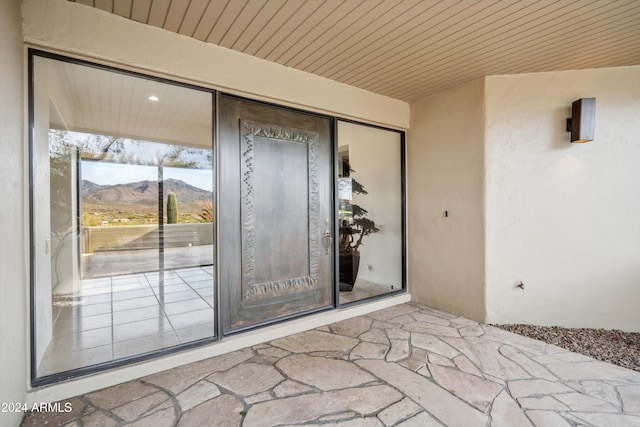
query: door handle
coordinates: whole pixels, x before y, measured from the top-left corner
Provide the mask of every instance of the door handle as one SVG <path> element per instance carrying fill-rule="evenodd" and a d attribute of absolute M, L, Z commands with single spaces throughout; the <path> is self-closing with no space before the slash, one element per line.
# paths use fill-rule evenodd
<path fill-rule="evenodd" d="M 332 244 L 332 233 L 327 229 L 325 230 L 324 239 L 324 243 L 326 254 L 326 255 L 330 255 L 331 248 Z"/>

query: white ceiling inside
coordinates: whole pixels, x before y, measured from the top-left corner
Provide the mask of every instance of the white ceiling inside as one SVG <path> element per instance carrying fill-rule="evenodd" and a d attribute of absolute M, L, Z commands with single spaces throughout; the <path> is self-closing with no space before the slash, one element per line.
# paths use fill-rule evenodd
<path fill-rule="evenodd" d="M 479 77 L 489 75 L 640 65 L 640 0 L 288 0 L 74 0 L 80 3 L 139 22 L 181 34 L 391 97 L 410 102 Z"/>
<path fill-rule="evenodd" d="M 51 105 L 49 121 L 50 128 L 80 132 L 210 149 L 212 144 L 212 111 L 213 99 L 211 93 L 78 64 L 37 57 L 34 70 L 38 81 L 46 81 L 46 91 L 40 94 L 39 89 L 45 89 L 43 84 L 38 86 L 36 96 L 47 96 Z M 149 96 L 156 96 L 158 101 L 150 101 Z"/>

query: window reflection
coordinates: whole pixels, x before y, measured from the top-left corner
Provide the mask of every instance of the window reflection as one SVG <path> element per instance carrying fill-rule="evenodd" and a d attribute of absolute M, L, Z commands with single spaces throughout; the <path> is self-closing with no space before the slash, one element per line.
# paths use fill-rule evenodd
<path fill-rule="evenodd" d="M 401 165 L 401 136 L 398 132 L 338 121 L 338 174 L 339 258 L 340 304 L 377 296 L 402 289 L 402 188 Z"/>
<path fill-rule="evenodd" d="M 213 264 L 213 218 L 211 154 L 209 150 L 123 139 L 119 139 L 113 151 L 109 149 L 106 156 L 96 155 L 95 151 L 81 149 L 81 231 L 83 247 L 82 279 L 120 274 L 142 273 L 160 268 L 170 269 Z M 91 139 L 96 136 L 71 135 L 82 144 L 82 138 Z"/>
<path fill-rule="evenodd" d="M 33 127 L 33 211 L 34 271 L 35 365 L 37 376 L 41 377 L 132 357 L 214 336 L 214 210 L 211 93 L 172 85 L 97 68 L 36 56 L 34 60 Z"/>

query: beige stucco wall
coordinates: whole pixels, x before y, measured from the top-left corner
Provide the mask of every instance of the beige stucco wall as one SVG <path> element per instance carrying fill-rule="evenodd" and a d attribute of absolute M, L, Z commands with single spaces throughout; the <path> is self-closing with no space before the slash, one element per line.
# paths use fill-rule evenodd
<path fill-rule="evenodd" d="M 0 58 L 2 58 L 2 77 L 0 81 L 0 150 L 2 158 L 0 165 L 0 198 L 2 202 L 0 228 L 3 243 L 0 247 L 0 335 L 1 339 L 0 356 L 0 402 L 24 402 L 26 393 L 28 353 L 27 347 L 28 333 L 27 289 L 28 277 L 28 243 L 26 199 L 25 193 L 28 187 L 26 183 L 27 171 L 17 166 L 24 163 L 26 151 L 24 140 L 25 118 L 24 114 L 23 89 L 24 64 L 19 1 L 0 1 Z M 22 413 L 0 412 L 0 425 L 7 426 L 18 425 Z"/>
<path fill-rule="evenodd" d="M 409 126 L 409 104 L 404 102 L 253 57 L 221 47 L 169 32 L 152 26 L 140 24 L 100 10 L 64 0 L 23 0 L 23 8 L 25 41 L 32 45 L 109 63 L 207 87 L 305 109 L 402 129 Z"/>
<path fill-rule="evenodd" d="M 640 199 L 638 195 L 640 173 L 640 67 L 621 68 L 494 76 L 457 87 L 412 104 L 412 120 L 408 147 L 409 264 L 410 288 L 414 300 L 490 323 L 521 323 L 575 327 L 616 328 L 631 331 L 640 331 Z M 570 144 L 564 121 L 571 115 L 571 102 L 582 97 L 596 97 L 596 140 L 585 144 Z M 515 287 L 522 280 L 525 290 Z"/>
<path fill-rule="evenodd" d="M 616 328 L 640 332 L 640 67 L 618 68 L 487 77 L 486 82 L 486 210 L 487 318 L 489 322 Z M 595 140 L 584 144 L 570 144 L 564 121 L 571 115 L 571 102 L 582 97 L 596 97 Z M 524 291 L 514 287 L 519 280 L 525 284 Z"/>
<path fill-rule="evenodd" d="M 483 154 L 484 132 L 484 80 L 480 79 L 411 104 L 411 129 L 408 135 L 407 164 L 408 208 L 408 261 L 409 289 L 416 301 L 477 320 L 484 320 L 485 308 L 484 225 L 483 187 L 484 161 Z"/>
<path fill-rule="evenodd" d="M 119 226 L 111 225 L 107 226 L 92 226 L 82 227 L 83 253 L 92 253 L 98 251 L 105 251 L 121 249 L 142 249 L 157 248 L 159 243 L 159 225 L 131 225 Z M 213 223 L 192 223 L 190 224 L 164 224 L 163 234 L 164 242 L 164 247 L 187 247 L 213 244 Z"/>

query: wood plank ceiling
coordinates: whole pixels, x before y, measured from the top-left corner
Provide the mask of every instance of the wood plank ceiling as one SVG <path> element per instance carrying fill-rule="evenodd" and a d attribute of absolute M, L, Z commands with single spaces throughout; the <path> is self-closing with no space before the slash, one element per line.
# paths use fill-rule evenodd
<path fill-rule="evenodd" d="M 126 18 L 181 34 L 391 97 L 410 102 L 482 76 L 560 70 L 640 65 L 640 0 L 310 0 L 74 0 Z"/>

